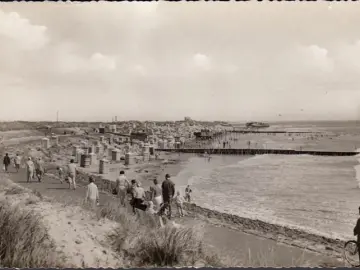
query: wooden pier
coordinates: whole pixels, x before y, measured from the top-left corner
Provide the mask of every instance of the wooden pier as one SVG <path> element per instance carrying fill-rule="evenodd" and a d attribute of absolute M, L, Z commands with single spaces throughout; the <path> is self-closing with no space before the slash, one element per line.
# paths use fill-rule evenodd
<path fill-rule="evenodd" d="M 324 134 L 324 132 L 305 131 L 292 131 L 274 130 L 267 130 L 269 131 L 263 130 L 238 130 L 234 129 L 236 130 L 227 131 L 223 134 L 228 133 L 236 133 L 247 134 L 251 133 L 260 134 Z"/>
<path fill-rule="evenodd" d="M 208 149 L 204 148 L 198 149 L 194 148 L 180 149 L 156 149 L 157 152 L 164 152 L 185 153 L 202 154 L 206 153 L 214 155 L 261 155 L 265 154 L 284 155 L 303 155 L 326 156 L 354 156 L 360 154 L 357 152 L 346 152 L 324 151 L 299 151 L 295 150 L 275 149 L 219 149 L 221 148 L 215 149 Z"/>

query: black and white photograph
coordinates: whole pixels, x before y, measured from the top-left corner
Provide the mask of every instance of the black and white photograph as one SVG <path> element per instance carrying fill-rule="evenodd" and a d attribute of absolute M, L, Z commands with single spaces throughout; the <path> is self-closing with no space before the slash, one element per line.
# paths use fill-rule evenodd
<path fill-rule="evenodd" d="M 172 267 L 360 267 L 360 20 L 359 2 L 335 1 L 227 1 L 70 2 L 49 2 L 4 2 L 0 4 L 0 152 L 2 164 L 0 170 L 0 266 L 12 268 L 139 268 Z"/>

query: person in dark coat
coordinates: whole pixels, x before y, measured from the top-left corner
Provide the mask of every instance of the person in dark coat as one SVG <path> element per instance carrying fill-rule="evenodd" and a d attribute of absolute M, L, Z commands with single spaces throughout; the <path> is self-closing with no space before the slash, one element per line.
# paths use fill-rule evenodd
<path fill-rule="evenodd" d="M 172 212 L 171 207 L 172 198 L 174 197 L 175 193 L 175 185 L 171 179 L 169 174 L 165 174 L 165 179 L 162 184 L 162 192 L 164 207 L 168 209 L 168 217 L 170 220 Z"/>
<path fill-rule="evenodd" d="M 5 172 L 8 172 L 8 166 L 10 165 L 11 161 L 9 155 L 8 157 L 8 153 L 6 153 L 5 158 L 4 156 L 3 162 L 5 170 Z"/>
<path fill-rule="evenodd" d="M 355 237 L 356 235 L 357 237 L 357 244 L 359 259 L 359 264 L 360 262 L 360 251 L 359 253 L 360 249 L 360 217 L 359 217 L 353 231 Z M 359 208 L 359 216 L 360 214 L 360 206 Z"/>

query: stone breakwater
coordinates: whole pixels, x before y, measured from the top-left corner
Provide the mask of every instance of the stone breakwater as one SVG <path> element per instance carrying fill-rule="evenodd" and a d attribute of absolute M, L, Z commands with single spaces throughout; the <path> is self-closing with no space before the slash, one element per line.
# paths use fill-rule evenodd
<path fill-rule="evenodd" d="M 184 210 L 186 210 L 189 216 L 194 216 L 222 226 L 230 227 L 244 232 L 250 234 L 274 240 L 286 244 L 302 248 L 319 253 L 326 253 L 338 257 L 342 256 L 343 247 L 345 242 L 341 240 L 329 238 L 311 233 L 301 230 L 251 219 L 238 216 L 204 208 L 192 203 L 184 203 Z M 99 189 L 100 190 L 111 194 L 115 186 L 115 182 L 107 179 L 100 175 L 94 175 L 80 171 L 77 178 L 77 182 L 87 184 L 90 174 L 94 177 Z"/>

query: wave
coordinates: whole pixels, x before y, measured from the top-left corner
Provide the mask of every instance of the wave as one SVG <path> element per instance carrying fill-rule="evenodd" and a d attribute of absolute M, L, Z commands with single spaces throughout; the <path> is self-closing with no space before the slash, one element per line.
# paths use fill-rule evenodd
<path fill-rule="evenodd" d="M 230 164 L 224 165 L 218 168 L 220 169 L 235 168 L 240 167 L 246 165 L 255 165 L 259 163 L 265 162 L 271 158 L 272 157 L 277 155 L 266 154 L 262 154 L 264 155 L 257 155 L 241 160 L 234 164 Z"/>

